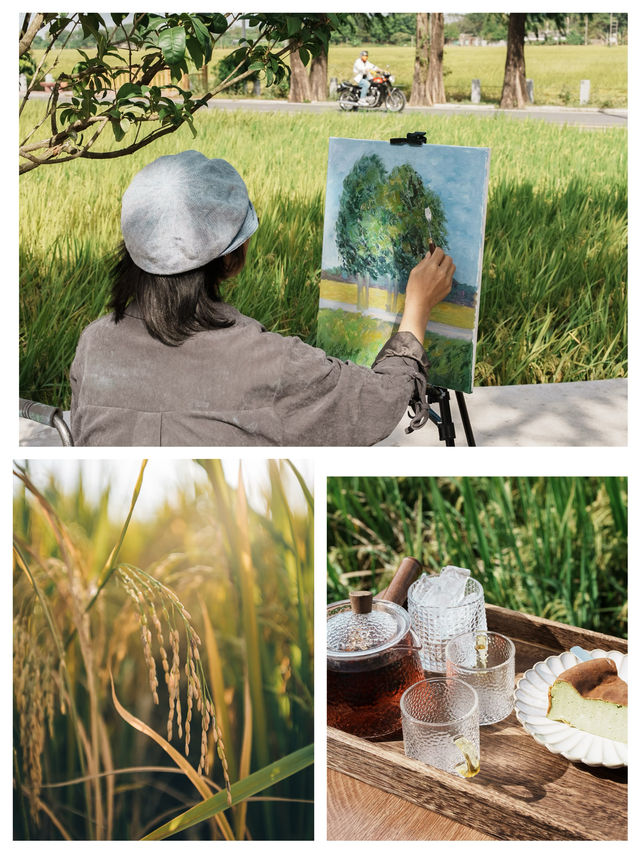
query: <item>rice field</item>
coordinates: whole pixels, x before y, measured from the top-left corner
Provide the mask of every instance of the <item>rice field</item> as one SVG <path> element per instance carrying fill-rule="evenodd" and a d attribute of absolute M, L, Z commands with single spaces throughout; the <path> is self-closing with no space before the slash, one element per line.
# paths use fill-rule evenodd
<path fill-rule="evenodd" d="M 579 106 L 580 79 L 591 79 L 591 106 L 623 107 L 627 105 L 627 68 L 628 50 L 626 46 L 617 47 L 570 45 L 527 46 L 525 50 L 526 75 L 534 81 L 534 96 L 536 104 L 549 104 Z M 481 79 L 482 102 L 499 103 L 502 89 L 506 51 L 506 46 L 466 47 L 445 45 L 443 61 L 445 90 L 448 101 L 470 102 L 471 79 Z M 396 83 L 409 95 L 413 76 L 414 49 L 410 47 L 368 45 L 370 61 L 384 69 L 388 68 L 396 76 Z M 330 48 L 328 60 L 329 75 L 341 80 L 351 78 L 353 63 L 362 46 L 335 45 Z"/>
<path fill-rule="evenodd" d="M 60 166 L 42 167 L 20 178 L 20 390 L 23 397 L 69 406 L 68 372 L 81 329 L 106 310 L 110 280 L 110 256 L 119 241 L 119 198 L 135 172 L 155 157 L 194 147 L 208 155 L 227 158 L 244 177 L 262 223 L 251 242 L 246 270 L 225 288 L 224 297 L 270 329 L 315 343 L 316 334 L 328 136 L 385 139 L 415 130 L 415 118 L 399 115 L 294 115 L 244 112 L 220 113 L 213 110 L 197 115 L 195 141 L 186 127 L 134 155 L 112 161 L 80 161 Z M 492 149 L 475 385 L 488 385 L 572 381 L 621 377 L 627 375 L 627 131 L 615 129 L 593 132 L 530 120 L 514 122 L 499 116 L 488 119 L 457 116 L 429 118 L 425 125 L 430 143 L 487 146 Z M 29 104 L 22 123 L 36 120 L 38 104 Z"/>
<path fill-rule="evenodd" d="M 604 107 L 627 107 L 628 63 L 628 46 L 610 47 L 593 45 L 525 46 L 525 58 L 527 77 L 534 80 L 535 103 L 579 106 L 580 79 L 591 79 L 591 106 Z M 471 79 L 481 79 L 482 100 L 491 103 L 499 102 L 502 88 L 506 46 L 470 47 L 447 45 L 444 52 L 445 89 L 448 101 L 470 102 Z M 339 80 L 351 79 L 353 64 L 361 49 L 367 48 L 372 62 L 384 69 L 389 69 L 395 76 L 397 84 L 409 95 L 413 76 L 414 48 L 405 46 L 330 44 L 328 59 L 328 75 Z M 53 74 L 57 77 L 60 72 L 69 73 L 79 58 L 78 51 L 67 49 L 62 52 Z M 217 63 L 229 53 L 231 49 L 215 49 L 209 68 L 211 73 Z M 40 57 L 41 51 L 36 50 L 32 53 L 37 61 Z"/>
<path fill-rule="evenodd" d="M 627 480 L 621 477 L 397 477 L 329 477 L 327 483 L 327 561 L 329 602 L 345 599 L 353 588 L 378 590 L 386 586 L 404 556 L 412 555 L 422 562 L 428 572 L 437 573 L 447 564 L 465 567 L 483 585 L 486 602 L 621 637 L 628 635 L 627 565 Z"/>
<path fill-rule="evenodd" d="M 13 693 L 14 838 L 27 840 L 246 839 L 312 839 L 313 830 L 313 498 L 304 476 L 288 461 L 247 462 L 241 470 L 215 460 L 183 460 L 171 463 L 176 474 L 171 480 L 161 459 L 137 466 L 130 461 L 81 463 L 66 459 L 63 463 L 33 461 L 15 465 L 13 607 L 14 656 Z M 158 490 L 150 509 L 148 489 Z"/>

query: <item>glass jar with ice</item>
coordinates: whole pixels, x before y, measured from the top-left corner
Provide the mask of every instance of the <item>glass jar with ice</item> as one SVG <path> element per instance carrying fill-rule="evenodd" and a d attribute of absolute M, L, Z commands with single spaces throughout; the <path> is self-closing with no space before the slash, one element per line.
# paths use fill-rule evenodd
<path fill-rule="evenodd" d="M 471 577 L 468 569 L 452 566 L 445 566 L 438 575 L 422 574 L 410 587 L 408 593 L 408 607 L 412 628 L 418 636 L 422 645 L 420 655 L 423 667 L 427 672 L 446 672 L 445 646 L 448 641 L 458 634 L 469 631 L 486 630 L 486 616 L 482 584 Z"/>

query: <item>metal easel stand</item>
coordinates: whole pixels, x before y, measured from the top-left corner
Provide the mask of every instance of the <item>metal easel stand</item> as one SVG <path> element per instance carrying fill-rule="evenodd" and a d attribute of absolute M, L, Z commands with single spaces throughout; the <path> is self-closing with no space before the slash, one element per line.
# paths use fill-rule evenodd
<path fill-rule="evenodd" d="M 440 441 L 444 441 L 446 446 L 455 446 L 456 433 L 451 413 L 450 398 L 450 390 L 435 386 L 427 386 L 428 418 L 437 426 Z M 455 390 L 455 394 L 465 434 L 467 445 L 471 447 L 476 445 L 464 395 L 462 392 Z M 439 404 L 440 415 L 433 409 L 430 404 Z"/>
<path fill-rule="evenodd" d="M 440 440 L 445 442 L 445 446 L 455 446 L 456 433 L 451 414 L 450 399 L 450 393 L 448 389 L 427 385 L 427 417 L 437 426 Z M 464 395 L 461 391 L 455 391 L 461 418 L 468 446 L 476 446 Z M 391 145 L 402 145 L 419 146 L 428 144 L 426 132 L 410 132 L 404 137 L 389 139 Z M 432 408 L 430 404 L 439 404 L 440 415 Z"/>

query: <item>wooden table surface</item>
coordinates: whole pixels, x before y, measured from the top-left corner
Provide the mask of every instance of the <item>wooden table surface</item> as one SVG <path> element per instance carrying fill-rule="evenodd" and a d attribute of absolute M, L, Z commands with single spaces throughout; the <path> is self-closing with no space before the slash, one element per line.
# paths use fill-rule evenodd
<path fill-rule="evenodd" d="M 493 840 L 490 836 L 393 795 L 334 770 L 327 771 L 327 840 Z"/>

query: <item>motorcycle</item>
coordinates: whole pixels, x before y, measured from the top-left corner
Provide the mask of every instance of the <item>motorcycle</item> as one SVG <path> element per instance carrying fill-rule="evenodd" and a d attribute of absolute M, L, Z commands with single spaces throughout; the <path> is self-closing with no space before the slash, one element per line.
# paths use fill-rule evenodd
<path fill-rule="evenodd" d="M 398 88 L 393 86 L 394 78 L 389 72 L 382 72 L 373 76 L 364 104 L 360 102 L 360 95 L 361 91 L 359 85 L 350 81 L 343 81 L 338 88 L 338 102 L 341 109 L 347 111 L 355 110 L 359 108 L 368 109 L 377 109 L 383 107 L 392 112 L 399 112 L 403 110 L 406 104 L 405 94 Z"/>

